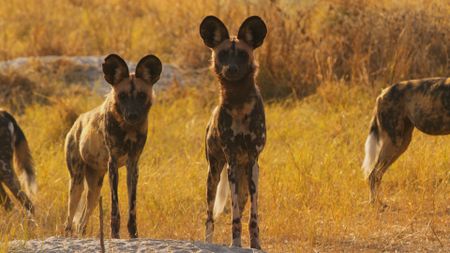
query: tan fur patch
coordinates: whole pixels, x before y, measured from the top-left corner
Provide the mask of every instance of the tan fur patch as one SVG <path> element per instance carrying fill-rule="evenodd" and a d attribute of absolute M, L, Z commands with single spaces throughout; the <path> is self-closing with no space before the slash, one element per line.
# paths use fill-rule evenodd
<path fill-rule="evenodd" d="M 249 121 L 249 115 L 252 111 L 255 105 L 255 100 L 252 100 L 248 102 L 243 104 L 242 106 L 237 108 L 233 108 L 230 112 L 231 115 L 233 120 L 232 121 L 231 129 L 235 135 L 239 133 L 249 133 L 249 125 L 248 127 Z"/>

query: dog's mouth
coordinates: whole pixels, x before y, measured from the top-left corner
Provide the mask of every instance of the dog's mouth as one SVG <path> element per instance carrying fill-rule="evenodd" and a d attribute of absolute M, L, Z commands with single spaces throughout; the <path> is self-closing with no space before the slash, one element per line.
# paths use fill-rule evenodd
<path fill-rule="evenodd" d="M 231 73 L 228 71 L 223 71 L 221 75 L 223 79 L 230 81 L 238 81 L 242 79 L 246 75 L 243 75 L 239 72 Z"/>
<path fill-rule="evenodd" d="M 124 120 L 130 125 L 135 125 L 141 123 L 143 121 L 142 118 L 137 115 L 131 114 L 124 116 Z"/>
<path fill-rule="evenodd" d="M 232 82 L 237 82 L 247 78 L 247 77 L 253 73 L 252 69 L 244 69 L 240 68 L 232 70 L 232 68 L 230 71 L 230 68 L 223 68 L 220 73 L 221 78 Z"/>

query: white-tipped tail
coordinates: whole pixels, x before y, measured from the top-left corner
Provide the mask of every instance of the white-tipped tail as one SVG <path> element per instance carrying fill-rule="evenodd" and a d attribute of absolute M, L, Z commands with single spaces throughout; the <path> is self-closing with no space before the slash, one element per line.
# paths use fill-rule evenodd
<path fill-rule="evenodd" d="M 227 168 L 224 168 L 221 173 L 220 178 L 219 185 L 218 183 L 215 199 L 213 211 L 213 216 L 215 220 L 223 211 L 225 207 L 227 200 L 228 195 L 230 190 L 229 187 Z"/>
<path fill-rule="evenodd" d="M 365 157 L 363 162 L 362 169 L 364 173 L 365 178 L 367 178 L 370 174 L 372 172 L 375 161 L 377 158 L 379 150 L 379 146 L 377 137 L 375 133 L 371 132 L 367 138 L 365 144 Z"/>

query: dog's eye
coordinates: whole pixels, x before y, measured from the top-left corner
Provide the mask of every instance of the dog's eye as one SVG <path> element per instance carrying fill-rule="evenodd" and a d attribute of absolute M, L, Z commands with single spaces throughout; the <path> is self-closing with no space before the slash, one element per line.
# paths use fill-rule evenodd
<path fill-rule="evenodd" d="M 120 92 L 118 96 L 119 100 L 123 100 L 122 101 L 126 99 L 127 97 L 127 95 L 123 92 L 121 92 L 121 94 Z"/>
<path fill-rule="evenodd" d="M 137 98 L 141 100 L 145 100 L 147 96 L 146 93 L 142 92 L 138 92 L 137 94 Z"/>
<path fill-rule="evenodd" d="M 238 55 L 237 53 L 238 58 L 241 62 L 245 62 L 248 61 L 248 57 L 249 57 L 247 52 L 242 51 L 238 51 Z"/>
<path fill-rule="evenodd" d="M 218 58 L 219 62 L 224 62 L 226 61 L 228 56 L 228 52 L 224 51 L 220 51 L 218 54 Z"/>

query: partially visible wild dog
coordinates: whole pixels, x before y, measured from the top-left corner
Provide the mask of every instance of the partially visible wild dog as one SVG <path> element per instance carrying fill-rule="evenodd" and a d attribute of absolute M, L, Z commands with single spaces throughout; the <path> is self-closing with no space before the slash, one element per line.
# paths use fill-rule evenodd
<path fill-rule="evenodd" d="M 34 214 L 34 208 L 33 204 L 27 195 L 21 189 L 21 184 L 24 188 L 28 195 L 36 193 L 35 173 L 32 156 L 24 133 L 17 123 L 13 116 L 4 110 L 0 109 L 0 202 L 4 207 L 8 211 L 12 209 L 12 203 L 10 199 L 7 195 L 2 185 L 2 183 L 9 188 L 11 192 L 30 213 Z M 19 176 L 19 178 L 17 177 L 16 172 Z"/>
<path fill-rule="evenodd" d="M 430 78 L 426 79 L 405 81 L 393 85 L 383 91 L 376 101 L 376 105 L 370 127 L 369 135 L 365 144 L 365 158 L 362 167 L 366 176 L 370 187 L 370 202 L 384 206 L 379 197 L 379 189 L 383 175 L 391 164 L 406 150 L 411 140 L 414 127 L 427 134 L 434 135 L 445 135 L 450 134 L 450 78 Z"/>
<path fill-rule="evenodd" d="M 251 247 L 260 249 L 259 231 L 257 205 L 258 193 L 258 177 L 259 171 L 258 158 L 266 142 L 265 116 L 262 98 L 255 82 L 255 77 L 257 68 L 253 54 L 253 50 L 262 45 L 267 29 L 262 19 L 256 16 L 248 17 L 239 28 L 238 36 L 230 37 L 227 28 L 217 17 L 207 16 L 200 25 L 200 34 L 206 46 L 212 49 L 212 57 L 213 67 L 220 83 L 221 96 L 220 103 L 215 109 L 207 127 L 206 136 L 206 157 L 209 164 L 209 169 L 207 183 L 207 206 L 206 241 L 211 243 L 213 238 L 214 220 L 223 210 L 227 200 L 228 186 L 231 190 L 232 210 L 232 246 L 241 247 L 241 217 L 250 192 L 251 203 L 249 228 Z"/>
<path fill-rule="evenodd" d="M 118 168 L 127 165 L 127 182 L 129 207 L 128 218 L 128 231 L 131 238 L 138 237 L 136 222 L 136 192 L 138 177 L 138 161 L 146 141 L 148 126 L 148 114 L 152 104 L 152 87 L 159 79 L 162 69 L 162 65 L 159 59 L 153 55 L 148 55 L 141 59 L 137 65 L 135 73 L 130 75 L 126 62 L 117 55 L 111 54 L 105 58 L 105 62 L 102 65 L 105 80 L 112 85 L 112 90 L 107 96 L 103 104 L 79 117 L 66 137 L 65 146 L 66 161 L 71 178 L 70 183 L 68 205 L 68 214 L 65 229 L 67 233 L 71 233 L 74 218 L 78 234 L 84 234 L 88 219 L 97 204 L 104 176 L 108 169 L 112 200 L 111 217 L 111 238 L 119 238 L 120 218 L 118 203 Z M 82 191 L 86 191 L 85 198 L 81 199 Z"/>

